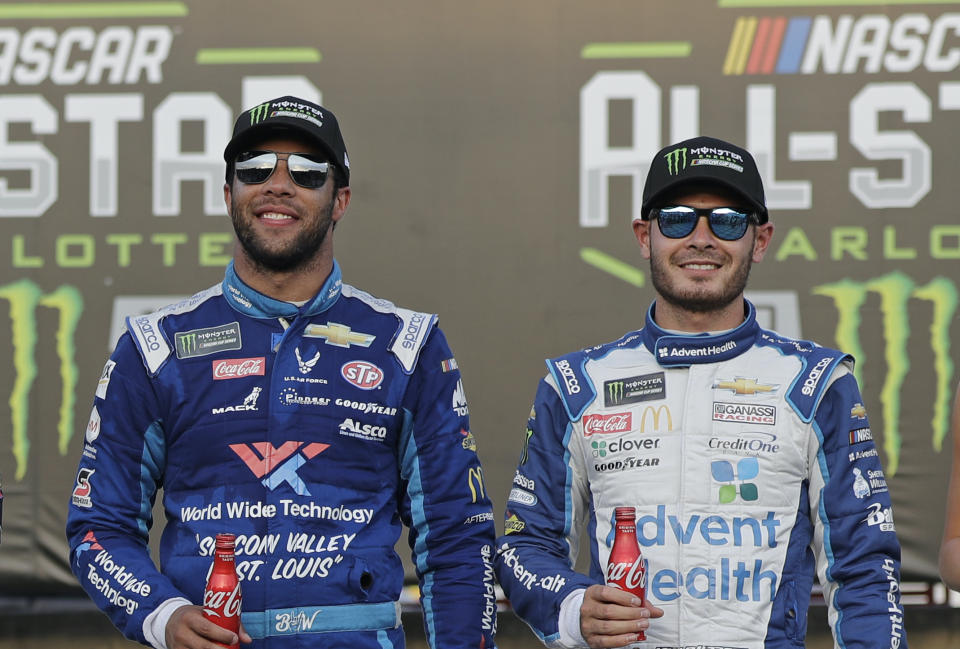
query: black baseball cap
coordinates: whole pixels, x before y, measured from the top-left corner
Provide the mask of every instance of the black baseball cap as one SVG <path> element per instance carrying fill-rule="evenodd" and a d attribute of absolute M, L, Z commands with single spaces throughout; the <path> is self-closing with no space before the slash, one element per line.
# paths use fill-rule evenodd
<path fill-rule="evenodd" d="M 651 210 L 661 198 L 687 184 L 703 183 L 720 185 L 740 195 L 756 211 L 759 223 L 766 223 L 768 219 L 762 180 L 753 157 L 747 150 L 728 142 L 708 136 L 699 136 L 663 148 L 655 155 L 649 169 L 643 192 L 641 218 L 647 219 Z"/>
<path fill-rule="evenodd" d="M 240 114 L 234 126 L 233 135 L 224 151 L 224 160 L 231 166 L 236 156 L 256 141 L 270 134 L 290 133 L 301 136 L 316 144 L 328 154 L 329 160 L 340 169 L 346 184 L 349 185 L 350 165 L 345 146 L 336 117 L 327 109 L 309 101 L 291 96 L 284 96 L 260 104 Z"/>

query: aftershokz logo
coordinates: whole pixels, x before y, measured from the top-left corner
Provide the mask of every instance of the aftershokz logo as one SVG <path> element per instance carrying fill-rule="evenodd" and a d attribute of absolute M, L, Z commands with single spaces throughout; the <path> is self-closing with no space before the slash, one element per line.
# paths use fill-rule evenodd
<path fill-rule="evenodd" d="M 268 442 L 261 442 L 230 444 L 229 448 L 240 458 L 265 487 L 271 491 L 284 484 L 289 485 L 298 495 L 307 496 L 312 495 L 297 472 L 307 462 L 326 450 L 331 445 L 317 442 L 288 441 L 277 447 Z"/>
<path fill-rule="evenodd" d="M 758 501 L 758 487 L 754 482 L 750 482 L 759 476 L 759 460 L 755 457 L 748 457 L 739 460 L 736 465 L 736 470 L 730 461 L 724 460 L 711 461 L 711 474 L 714 481 L 721 484 L 718 491 L 719 504 L 727 504 L 733 502 L 738 496 L 745 501 Z"/>

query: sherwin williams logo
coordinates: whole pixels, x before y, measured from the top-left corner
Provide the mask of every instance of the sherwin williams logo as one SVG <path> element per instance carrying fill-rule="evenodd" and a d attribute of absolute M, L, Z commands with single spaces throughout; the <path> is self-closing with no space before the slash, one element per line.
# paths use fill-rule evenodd
<path fill-rule="evenodd" d="M 711 474 L 715 482 L 721 483 L 718 494 L 720 504 L 726 504 L 735 501 L 738 494 L 743 501 L 758 501 L 758 489 L 756 484 L 750 481 L 758 477 L 759 471 L 759 463 L 756 457 L 748 457 L 738 461 L 735 470 L 733 464 L 726 460 L 711 461 Z"/>
<path fill-rule="evenodd" d="M 667 170 L 670 175 L 676 175 L 681 171 L 685 169 L 687 165 L 687 147 L 674 149 L 663 156 L 667 165 Z"/>
<path fill-rule="evenodd" d="M 240 457 L 257 478 L 262 478 L 261 483 L 271 491 L 283 484 L 288 484 L 298 495 L 307 496 L 311 494 L 297 472 L 306 462 L 326 450 L 331 445 L 322 443 L 309 443 L 298 441 L 289 441 L 276 448 L 270 442 L 260 442 L 236 444 L 230 444 L 229 448 Z"/>
<path fill-rule="evenodd" d="M 360 332 L 353 332 L 349 326 L 337 323 L 328 322 L 324 325 L 309 325 L 305 328 L 304 337 L 320 338 L 324 340 L 326 344 L 346 348 L 356 345 L 363 347 L 369 347 L 375 339 L 376 336 Z"/>
<path fill-rule="evenodd" d="M 185 332 L 176 332 L 175 337 L 175 342 L 177 358 L 182 359 L 203 356 L 219 352 L 240 350 L 242 345 L 239 325 L 237 321 L 215 327 L 198 329 Z"/>

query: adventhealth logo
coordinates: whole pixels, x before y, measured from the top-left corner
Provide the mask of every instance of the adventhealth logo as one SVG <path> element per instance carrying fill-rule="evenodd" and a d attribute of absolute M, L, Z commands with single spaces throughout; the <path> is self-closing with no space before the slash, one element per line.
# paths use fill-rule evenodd
<path fill-rule="evenodd" d="M 668 173 L 671 175 L 676 175 L 681 171 L 687 167 L 687 147 L 675 149 L 667 153 L 664 157 L 666 161 Z"/>
<path fill-rule="evenodd" d="M 758 501 L 758 489 L 755 483 L 746 481 L 755 479 L 759 473 L 759 466 L 757 458 L 750 457 L 738 460 L 735 471 L 733 464 L 726 460 L 711 461 L 711 473 L 714 481 L 722 483 L 719 489 L 719 503 L 724 504 L 732 502 L 736 499 L 738 493 L 744 501 Z"/>

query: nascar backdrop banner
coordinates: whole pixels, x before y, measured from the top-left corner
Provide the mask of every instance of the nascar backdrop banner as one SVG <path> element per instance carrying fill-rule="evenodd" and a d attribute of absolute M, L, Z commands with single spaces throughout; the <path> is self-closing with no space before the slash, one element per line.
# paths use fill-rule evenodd
<path fill-rule="evenodd" d="M 960 3 L 783 1 L 741 0 L 438 3 L 427 0 L 331 2 L 188 0 L 144 2 L 30 2 L 0 3 L 0 247 L 0 461 L 4 498 L 0 583 L 3 593 L 41 595 L 75 590 L 62 529 L 69 498 L 96 499 L 95 481 L 75 474 L 78 459 L 97 434 L 92 399 L 125 315 L 145 313 L 219 282 L 232 250 L 232 232 L 223 203 L 223 149 L 238 112 L 271 97 L 292 94 L 319 101 L 338 114 L 351 157 L 353 202 L 335 237 L 345 281 L 411 309 L 439 313 L 465 379 L 449 407 L 469 409 L 485 473 L 461 478 L 490 495 L 502 512 L 525 438 L 525 422 L 545 358 L 604 342 L 640 327 L 653 290 L 630 228 L 650 158 L 664 144 L 704 133 L 742 144 L 754 153 L 765 180 L 775 240 L 748 287 L 764 325 L 854 354 L 869 424 L 850 433 L 851 457 L 866 438 L 876 441 L 887 476 L 866 486 L 891 492 L 907 578 L 935 578 L 950 459 L 949 414 L 956 383 L 960 231 L 956 195 L 960 122 Z M 679 418 L 652 414 L 647 427 L 672 426 Z"/>

